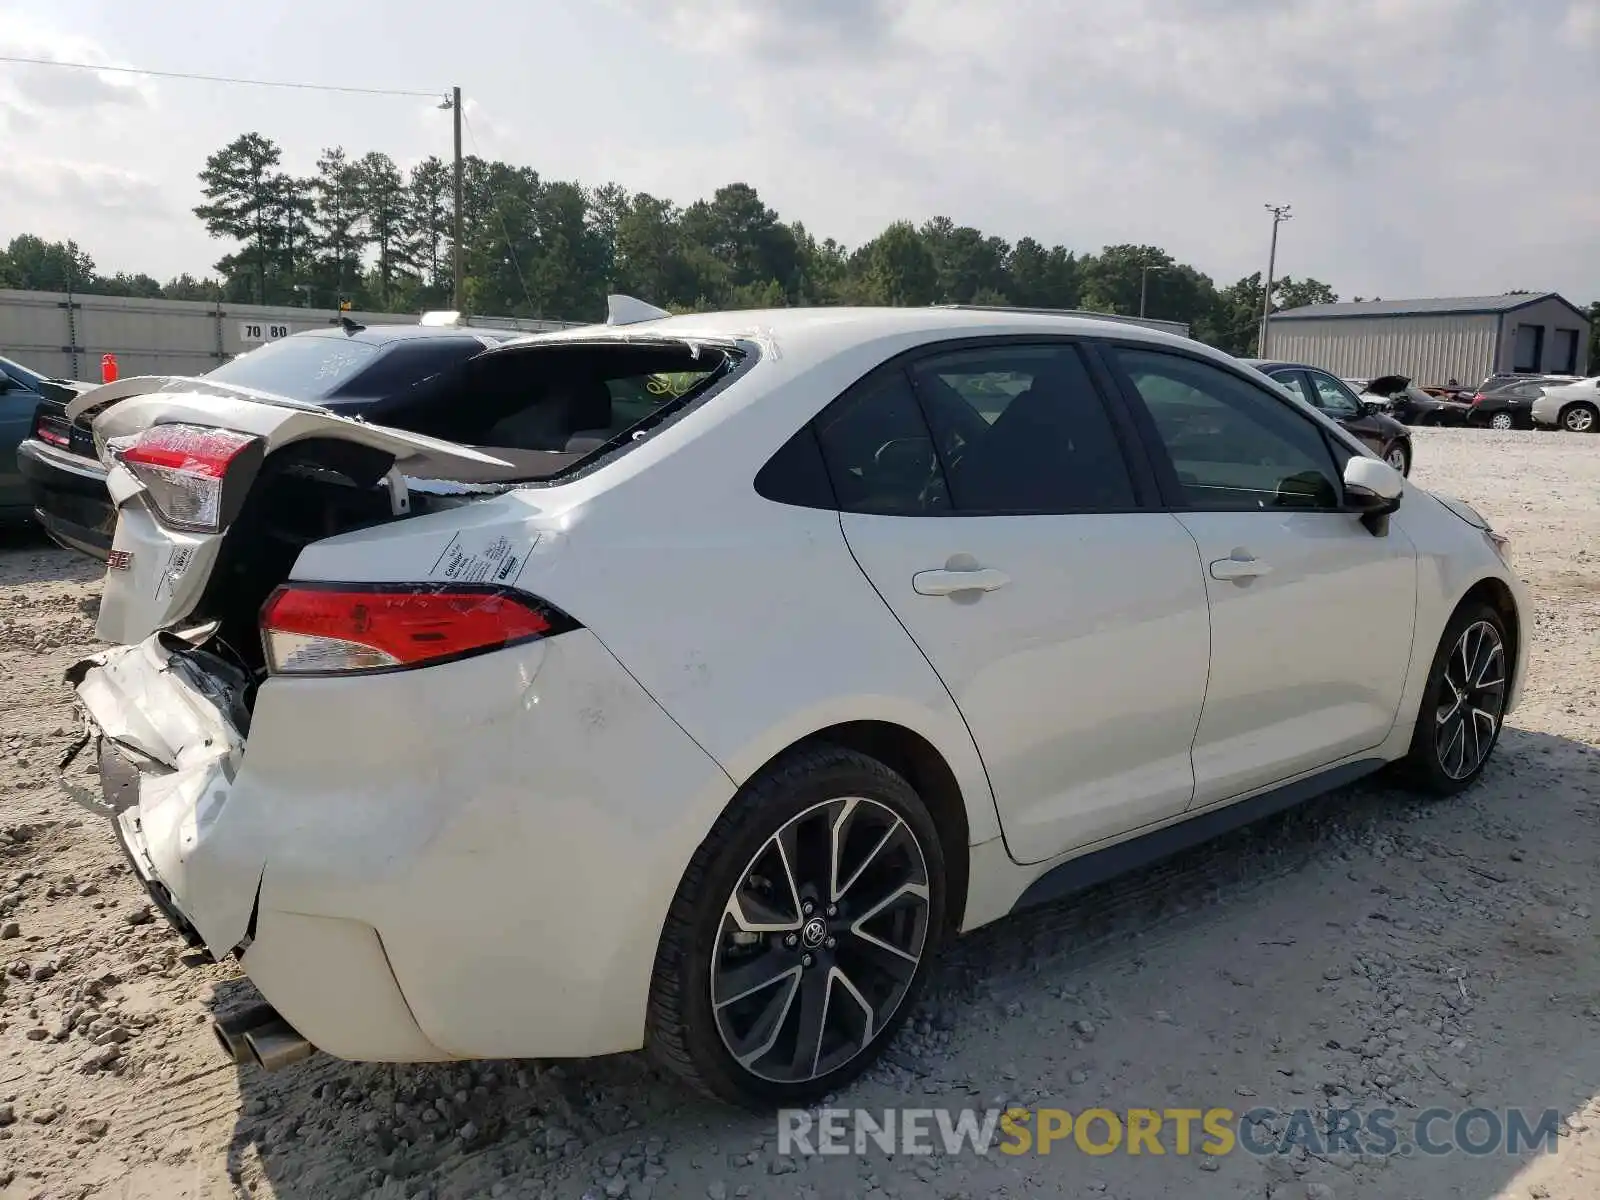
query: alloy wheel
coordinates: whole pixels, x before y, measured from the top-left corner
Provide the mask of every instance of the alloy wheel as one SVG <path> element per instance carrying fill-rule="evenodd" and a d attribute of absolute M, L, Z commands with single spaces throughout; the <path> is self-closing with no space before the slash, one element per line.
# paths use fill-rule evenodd
<path fill-rule="evenodd" d="M 1482 765 L 1492 747 L 1503 714 L 1506 680 L 1506 660 L 1500 632 L 1490 622 L 1479 620 L 1465 629 L 1449 655 L 1440 683 L 1436 718 L 1435 747 L 1440 767 L 1453 781 L 1467 779 Z"/>
<path fill-rule="evenodd" d="M 1595 419 L 1594 411 L 1585 406 L 1579 405 L 1569 410 L 1564 414 L 1563 421 L 1564 427 L 1571 432 L 1588 432 L 1594 427 Z"/>
<path fill-rule="evenodd" d="M 725 907 L 711 962 L 711 1000 L 717 1030 L 728 1053 L 748 1072 L 772 1083 L 804 1083 L 835 1071 L 864 1052 L 897 1011 L 921 964 L 929 927 L 929 874 L 923 850 L 910 826 L 886 804 L 859 796 L 820 802 L 793 817 L 768 839 L 747 865 Z"/>
<path fill-rule="evenodd" d="M 1492 428 L 1499 430 L 1508 430 L 1513 428 L 1513 419 L 1509 413 L 1501 412 L 1493 415 L 1490 422 Z"/>

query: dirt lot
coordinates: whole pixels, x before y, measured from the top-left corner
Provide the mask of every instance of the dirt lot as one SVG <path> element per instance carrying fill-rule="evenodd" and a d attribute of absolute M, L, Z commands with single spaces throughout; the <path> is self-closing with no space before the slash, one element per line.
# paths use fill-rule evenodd
<path fill-rule="evenodd" d="M 775 1124 L 690 1102 L 632 1055 L 590 1064 L 491 1063 L 445 1068 L 363 1067 L 319 1057 L 273 1077 L 222 1063 L 206 1025 L 211 1008 L 249 995 L 229 967 L 189 965 L 178 940 L 151 916 L 103 826 L 61 798 L 53 769 L 73 723 L 61 672 L 90 647 L 97 574 L 85 561 L 20 535 L 0 547 L 0 1197 L 635 1197 L 1200 1197 L 1590 1198 L 1600 1194 L 1600 1044 L 1600 957 L 1594 932 L 1600 857 L 1600 437 L 1419 431 L 1417 480 L 1471 500 L 1508 533 L 1538 602 L 1531 685 L 1481 786 L 1455 802 L 1425 805 L 1380 785 L 1363 785 L 1085 897 L 1000 923 L 949 953 L 923 1012 L 848 1102 L 870 1108 L 1036 1104 L 1071 1108 L 1395 1109 L 1399 1121 L 1429 1107 L 1560 1110 L 1559 1152 L 1547 1155 L 1234 1154 L 1086 1155 L 1065 1141 L 1049 1155 L 779 1158 Z M 1349 613 L 1352 637 L 1370 614 Z"/>

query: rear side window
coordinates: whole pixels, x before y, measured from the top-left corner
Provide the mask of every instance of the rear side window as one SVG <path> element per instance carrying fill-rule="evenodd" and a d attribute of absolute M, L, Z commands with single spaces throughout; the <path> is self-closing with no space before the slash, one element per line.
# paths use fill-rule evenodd
<path fill-rule="evenodd" d="M 905 374 L 891 369 L 856 386 L 832 403 L 816 420 L 815 429 L 839 509 L 848 512 L 888 515 L 935 515 L 950 511 L 949 495 L 933 438 Z"/>
<path fill-rule="evenodd" d="M 1127 510 L 1136 507 L 1135 491 L 1111 419 L 1076 346 L 998 345 L 922 359 L 911 368 L 918 396 L 943 459 L 952 506 L 956 512 L 976 514 L 1054 514 Z"/>

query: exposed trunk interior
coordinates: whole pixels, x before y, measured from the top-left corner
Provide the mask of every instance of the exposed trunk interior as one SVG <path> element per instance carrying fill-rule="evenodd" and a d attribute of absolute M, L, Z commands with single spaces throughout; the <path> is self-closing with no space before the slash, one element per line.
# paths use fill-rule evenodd
<path fill-rule="evenodd" d="M 739 356 L 728 349 L 678 344 L 609 342 L 498 348 L 389 400 L 370 406 L 362 415 L 372 423 L 467 445 L 513 464 L 509 467 L 456 463 L 438 469 L 425 458 L 404 459 L 400 467 L 409 480 L 409 511 L 396 516 L 386 477 L 395 461 L 389 453 L 331 437 L 294 441 L 267 456 L 221 546 L 220 554 L 189 624 L 219 622 L 213 644 L 255 675 L 263 669 L 257 617 L 270 592 L 288 577 L 303 547 L 329 537 L 475 502 L 511 487 L 558 483 L 613 459 L 708 391 L 734 368 Z"/>

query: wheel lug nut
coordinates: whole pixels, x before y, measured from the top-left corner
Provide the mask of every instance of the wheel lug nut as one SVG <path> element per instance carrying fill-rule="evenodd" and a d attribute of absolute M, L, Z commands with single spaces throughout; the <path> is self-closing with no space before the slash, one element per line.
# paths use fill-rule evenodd
<path fill-rule="evenodd" d="M 791 933 L 786 936 L 785 941 L 786 946 L 793 947 L 797 945 L 798 939 L 796 935 Z"/>
<path fill-rule="evenodd" d="M 810 901 L 805 901 L 802 906 L 802 910 L 805 915 L 810 916 L 814 911 L 814 904 Z"/>
<path fill-rule="evenodd" d="M 836 905 L 830 905 L 826 908 L 826 915 L 831 918 L 837 915 L 838 910 Z"/>
<path fill-rule="evenodd" d="M 825 942 L 825 946 L 830 949 L 834 948 L 836 945 L 836 938 L 829 936 Z"/>
<path fill-rule="evenodd" d="M 813 957 L 809 954 L 805 954 L 802 959 L 802 963 L 803 967 L 809 967 L 813 965 Z"/>

